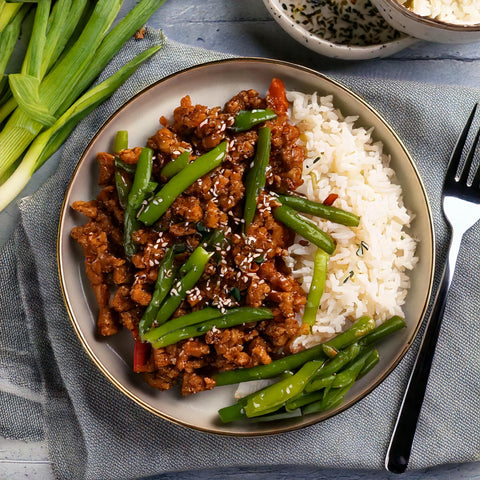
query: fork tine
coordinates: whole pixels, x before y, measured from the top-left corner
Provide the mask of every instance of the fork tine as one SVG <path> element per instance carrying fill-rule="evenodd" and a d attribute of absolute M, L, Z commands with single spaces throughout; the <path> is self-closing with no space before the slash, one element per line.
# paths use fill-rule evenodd
<path fill-rule="evenodd" d="M 453 180 L 456 176 L 457 171 L 458 167 L 469 131 L 475 115 L 478 106 L 478 102 L 473 108 L 471 113 L 459 138 L 457 142 L 454 150 L 452 154 L 446 171 L 445 180 Z"/>
<path fill-rule="evenodd" d="M 462 173 L 459 179 L 459 182 L 466 184 L 469 174 L 472 163 L 475 156 L 476 148 L 478 144 L 480 136 L 480 128 L 477 132 L 468 154 L 467 158 L 464 165 Z M 476 176 L 480 175 L 479 174 L 477 169 Z M 475 178 L 472 184 L 476 183 Z M 480 176 L 479 179 L 480 181 Z"/>
<path fill-rule="evenodd" d="M 471 155 L 473 159 L 475 152 L 476 148 L 480 139 L 480 127 L 476 135 L 475 139 L 472 145 L 471 151 L 469 155 L 470 156 Z M 477 169 L 473 179 L 472 182 L 472 186 L 478 186 L 480 183 L 480 165 L 477 165 Z"/>

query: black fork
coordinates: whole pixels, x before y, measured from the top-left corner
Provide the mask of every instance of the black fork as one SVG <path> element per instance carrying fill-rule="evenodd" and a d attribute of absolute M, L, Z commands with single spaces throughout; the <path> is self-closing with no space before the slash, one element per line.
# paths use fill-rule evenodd
<path fill-rule="evenodd" d="M 448 256 L 441 282 L 430 317 L 427 322 L 422 341 L 410 376 L 387 452 L 385 465 L 388 470 L 394 473 L 403 473 L 408 465 L 418 419 L 422 406 L 446 302 L 447 294 L 452 280 L 463 234 L 480 219 L 480 167 L 471 172 L 476 149 L 480 136 L 480 128 L 476 134 L 461 171 L 457 174 L 465 145 L 478 105 L 477 103 L 472 111 L 453 152 L 445 176 L 442 195 L 443 212 L 451 230 L 451 238 Z M 472 182 L 468 180 L 473 177 Z"/>

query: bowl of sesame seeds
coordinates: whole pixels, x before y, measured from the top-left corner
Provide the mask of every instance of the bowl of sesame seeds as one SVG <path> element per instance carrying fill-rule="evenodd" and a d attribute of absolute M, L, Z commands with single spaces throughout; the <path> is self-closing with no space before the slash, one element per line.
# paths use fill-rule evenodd
<path fill-rule="evenodd" d="M 395 54 L 419 41 L 397 30 L 387 22 L 370 0 L 263 0 L 266 7 L 276 22 L 293 38 L 311 50 L 327 57 L 350 60 L 361 60 L 386 57 Z"/>

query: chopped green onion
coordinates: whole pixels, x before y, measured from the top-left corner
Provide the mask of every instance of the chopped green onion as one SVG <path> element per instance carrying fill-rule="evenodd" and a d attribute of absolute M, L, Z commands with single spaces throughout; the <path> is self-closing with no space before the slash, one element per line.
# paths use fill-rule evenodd
<path fill-rule="evenodd" d="M 359 247 L 356 252 L 356 255 L 360 257 L 363 257 L 364 255 L 364 250 L 368 250 L 369 248 L 367 244 L 363 241 L 361 241 Z"/>
<path fill-rule="evenodd" d="M 254 258 L 253 261 L 258 264 L 260 265 L 260 264 L 264 263 L 265 259 L 265 254 L 260 254 L 260 255 Z"/>
<path fill-rule="evenodd" d="M 230 290 L 230 292 L 231 296 L 238 302 L 242 301 L 241 300 L 241 296 L 240 291 L 238 288 L 239 287 L 235 287 Z"/>
<path fill-rule="evenodd" d="M 348 275 L 345 278 L 342 283 L 344 284 L 345 283 L 349 280 L 354 276 L 354 271 L 352 271 L 354 270 L 350 271 Z"/>

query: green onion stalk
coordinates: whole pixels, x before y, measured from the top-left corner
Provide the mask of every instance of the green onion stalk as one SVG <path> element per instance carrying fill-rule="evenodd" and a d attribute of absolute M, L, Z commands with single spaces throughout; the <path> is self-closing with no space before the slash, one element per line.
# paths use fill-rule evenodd
<path fill-rule="evenodd" d="M 84 97 L 76 104 L 77 99 L 85 92 L 120 48 L 148 19 L 162 5 L 165 0 L 142 0 L 113 28 L 109 30 L 117 15 L 122 4 L 122 0 L 104 0 L 96 2 L 91 13 L 85 10 L 88 2 L 81 0 L 59 0 L 55 4 L 48 19 L 47 41 L 41 48 L 32 49 L 28 59 L 28 69 L 24 68 L 21 73 L 8 76 L 13 96 L 7 103 L 0 107 L 0 122 L 6 120 L 5 126 L 0 132 L 0 182 L 7 180 L 12 170 L 29 146 L 43 130 L 47 129 L 36 144 L 28 152 L 28 159 L 20 162 L 17 176 L 25 186 L 25 175 L 31 175 L 46 159 L 46 152 L 53 153 L 60 145 L 59 139 L 65 139 L 77 122 L 103 100 L 96 101 L 105 95 L 105 90 L 95 90 L 95 95 Z M 34 26 L 41 30 L 45 24 L 45 16 L 39 12 L 51 0 L 42 0 L 37 6 Z M 8 3 L 4 5 L 0 18 L 3 18 Z M 2 197 L 1 202 L 4 209 L 7 200 Z M 62 36 L 61 22 L 66 36 Z M 109 91 L 108 83 L 102 85 Z M 113 94 L 111 90 L 105 98 Z M 8 201 L 14 198 L 9 195 Z"/>
<path fill-rule="evenodd" d="M 113 75 L 89 91 L 81 97 L 49 128 L 36 137 L 19 165 L 12 174 L 0 187 L 0 211 L 4 208 L 20 193 L 31 177 L 62 144 L 78 122 L 82 119 L 101 103 L 111 96 L 120 85 L 134 72 L 138 65 L 158 51 L 162 47 L 156 46 L 147 50 L 125 65 Z"/>
<path fill-rule="evenodd" d="M 21 2 L 17 4 L 13 3 L 6 3 L 5 0 L 0 0 L 0 32 L 2 32 L 8 25 L 14 16 L 15 16 L 22 6 Z"/>
<path fill-rule="evenodd" d="M 59 113 L 59 108 L 80 79 L 84 71 L 88 66 L 108 29 L 115 18 L 121 6 L 121 2 L 117 0 L 111 2 L 107 1 L 97 3 L 84 30 L 74 45 L 61 61 L 55 65 L 41 83 L 37 81 L 36 86 L 33 76 L 18 74 L 10 76 L 10 86 L 17 102 L 22 101 L 23 105 L 14 111 L 0 134 L 0 178 L 4 175 L 5 171 L 18 159 L 29 145 L 45 126 L 49 126 L 51 117 Z M 28 105 L 36 105 L 49 113 L 43 124 L 34 110 L 29 110 Z M 15 81 L 12 85 L 12 76 Z"/>
<path fill-rule="evenodd" d="M 5 75 L 6 69 L 20 34 L 21 25 L 31 6 L 26 5 L 19 9 L 5 28 L 0 33 L 0 125 L 10 113 L 14 110 L 16 103 L 12 96 L 8 82 L 8 75 Z M 13 109 L 11 105 L 13 101 Z"/>
<path fill-rule="evenodd" d="M 54 5 L 50 19 L 51 20 L 45 43 L 41 68 L 40 73 L 40 78 L 43 78 L 57 60 L 86 12 L 88 4 L 88 0 L 75 0 L 69 9 L 67 2 L 72 0 L 58 0 Z M 0 123 L 4 121 L 18 106 L 15 98 L 11 96 L 11 91 L 9 97 L 4 99 L 6 100 L 0 103 Z M 24 8 L 26 12 L 29 7 L 25 6 Z M 17 20 L 18 14 L 14 20 Z M 18 29 L 21 29 L 19 24 Z M 14 23 L 13 20 L 10 25 Z"/>
<path fill-rule="evenodd" d="M 21 71 L 21 74 L 39 78 L 46 40 L 47 29 L 49 21 L 50 11 L 52 2 L 49 0 L 38 0 L 31 36 Z"/>
<path fill-rule="evenodd" d="M 71 37 L 80 20 L 85 13 L 88 5 L 88 0 L 75 0 L 72 5 L 72 0 L 57 0 L 52 10 L 49 20 L 49 25 L 44 47 L 42 61 L 40 67 L 39 78 L 42 79 L 55 63 L 67 44 Z M 0 105 L 0 123 L 4 121 L 18 106 L 16 99 L 12 97 L 10 91 L 10 98 L 6 98 Z M 28 7 L 24 7 L 15 18 L 15 22 L 23 10 L 28 11 Z M 18 30 L 20 29 L 20 25 L 18 25 Z M 30 44 L 34 38 L 33 35 Z M 9 26 L 13 24 L 13 20 Z"/>
<path fill-rule="evenodd" d="M 2 77 L 5 72 L 8 62 L 9 61 L 20 33 L 20 28 L 23 20 L 29 8 L 28 5 L 18 11 L 11 21 L 0 34 L 0 77 Z"/>

